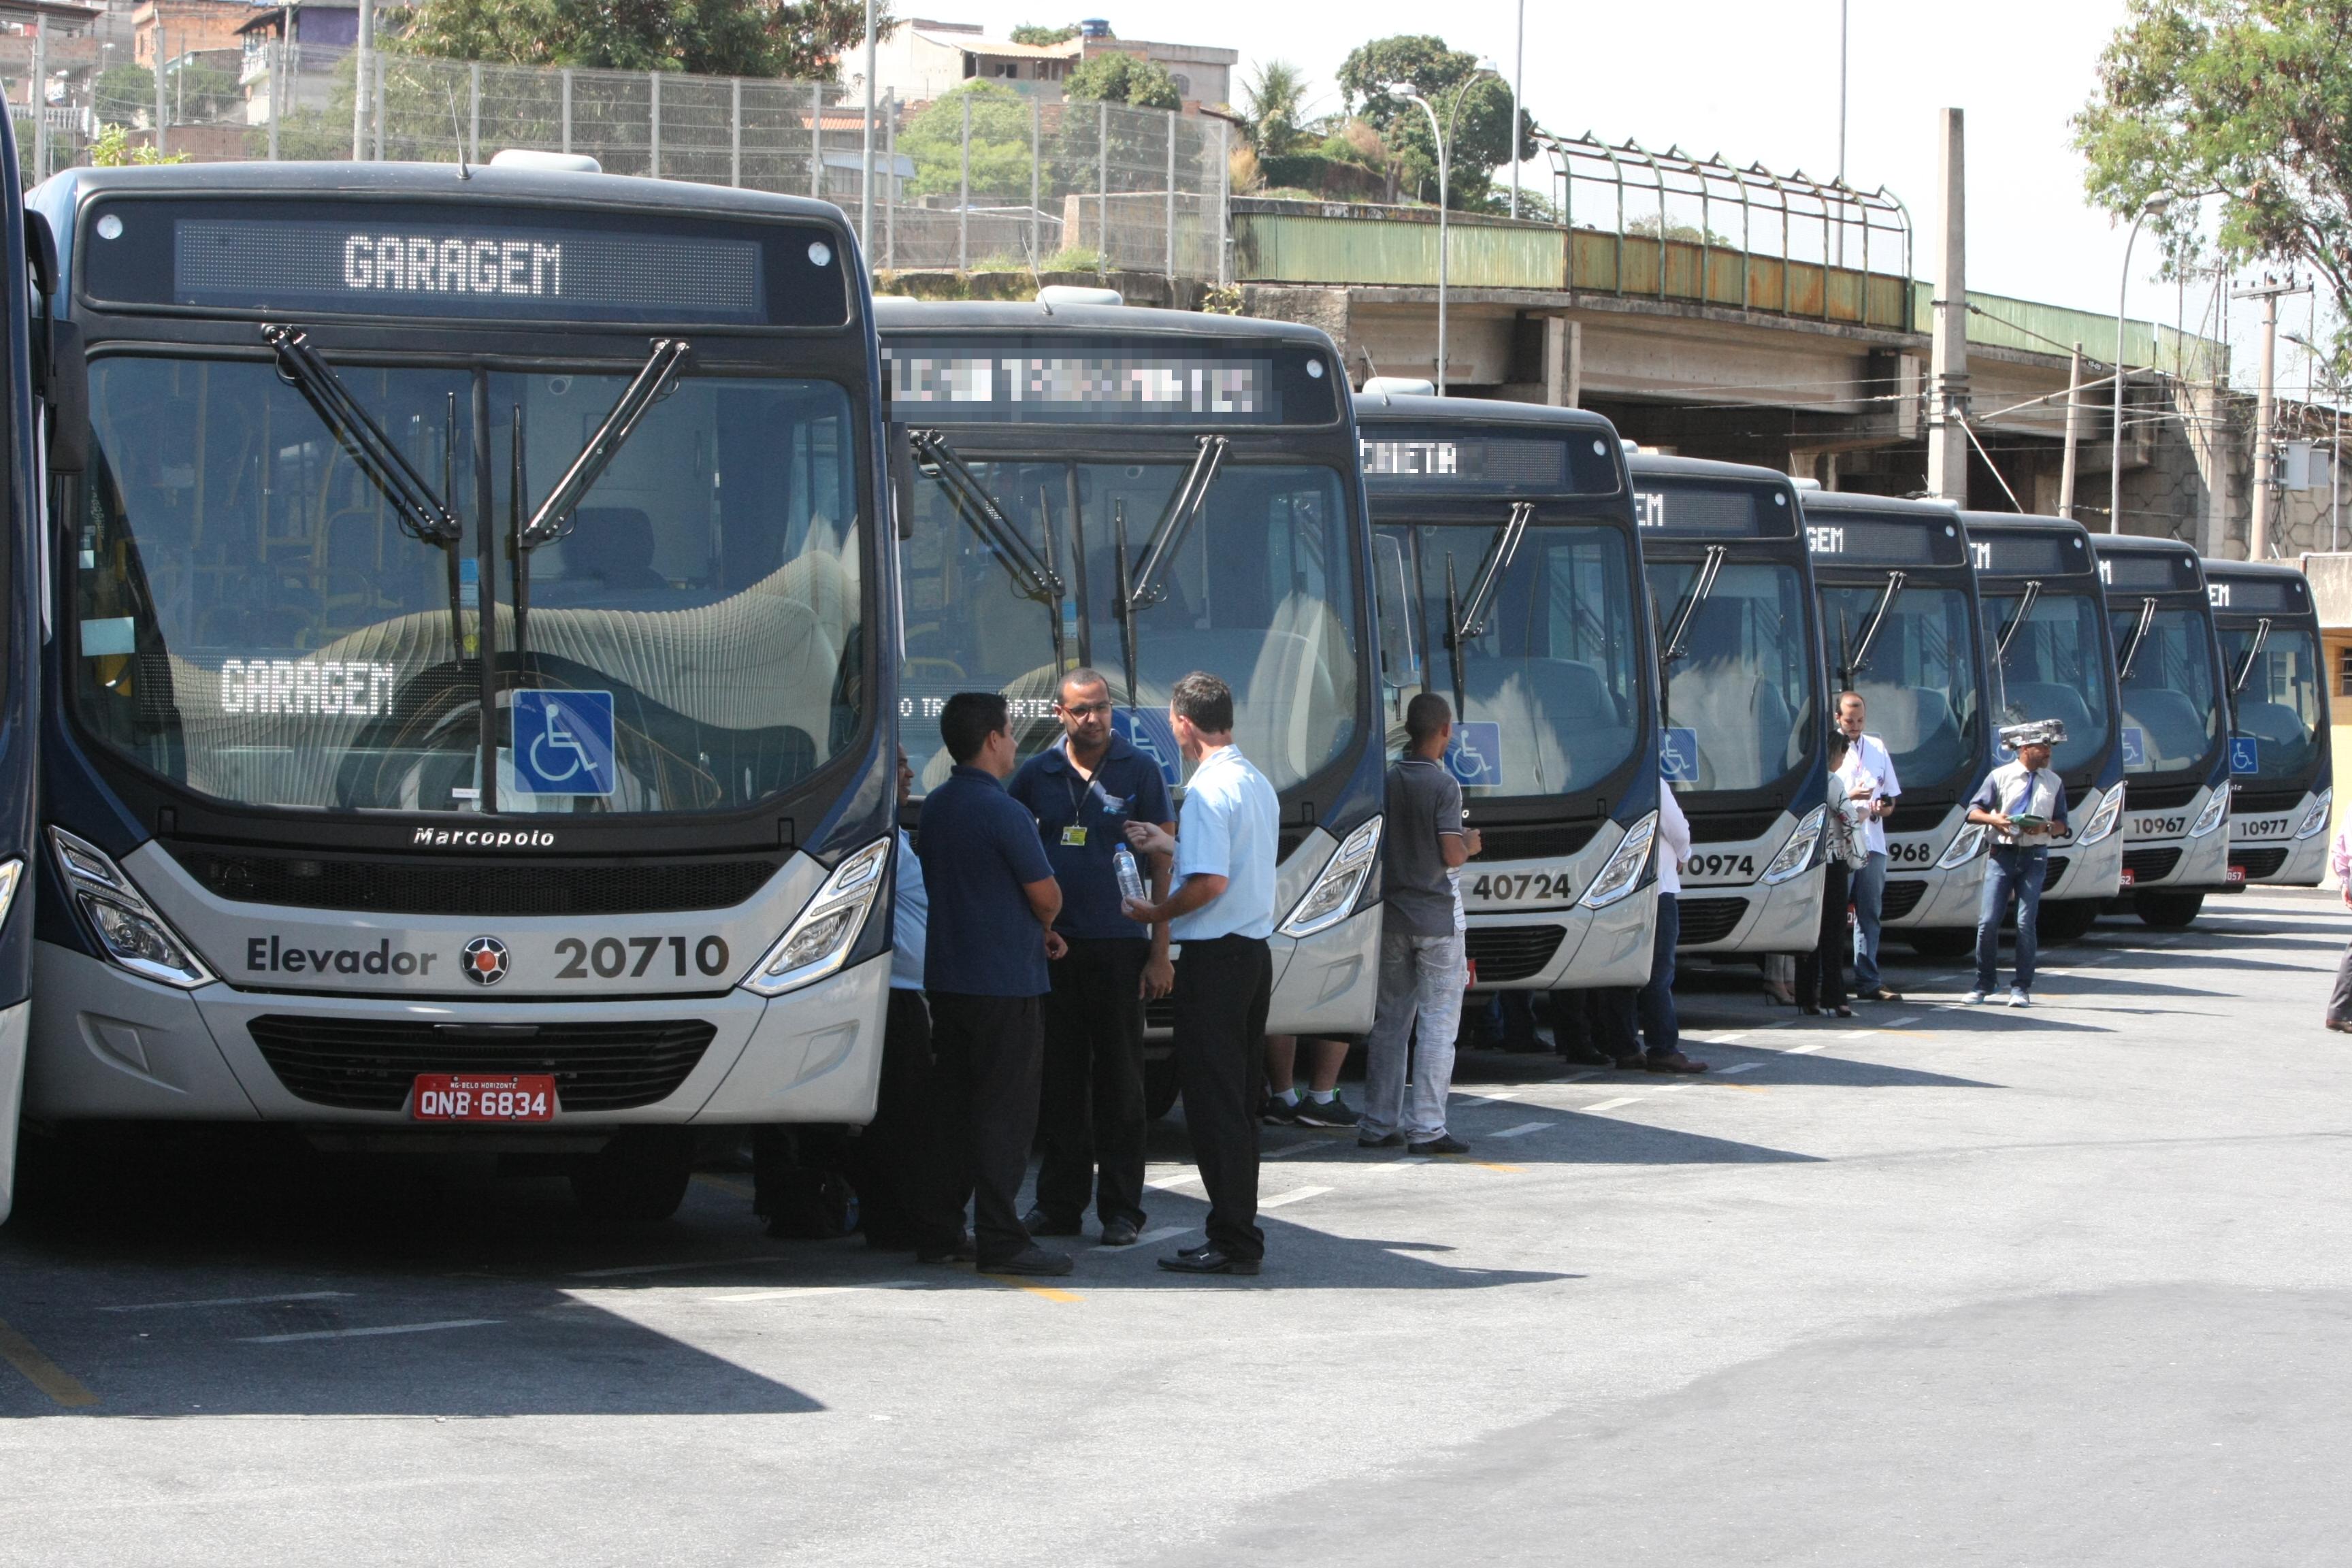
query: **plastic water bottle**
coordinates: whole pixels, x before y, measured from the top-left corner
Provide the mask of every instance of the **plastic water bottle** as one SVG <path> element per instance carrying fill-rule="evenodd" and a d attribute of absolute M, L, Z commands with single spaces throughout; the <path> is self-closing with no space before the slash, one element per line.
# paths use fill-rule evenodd
<path fill-rule="evenodd" d="M 1120 844 L 1115 847 L 1114 861 L 1116 876 L 1123 899 L 1145 900 L 1146 892 L 1136 858 L 1128 845 Z"/>

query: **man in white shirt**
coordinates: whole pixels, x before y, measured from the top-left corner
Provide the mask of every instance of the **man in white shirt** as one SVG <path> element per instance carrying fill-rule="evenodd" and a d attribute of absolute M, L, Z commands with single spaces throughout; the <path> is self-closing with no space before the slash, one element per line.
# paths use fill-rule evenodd
<path fill-rule="evenodd" d="M 1892 813 L 1902 790 L 1892 760 L 1880 738 L 1865 731 L 1866 702 L 1858 692 L 1848 690 L 1840 695 L 1836 720 L 1850 742 L 1847 758 L 1839 772 L 1855 795 L 1870 804 L 1862 833 L 1869 858 L 1853 876 L 1852 894 L 1860 938 L 1855 964 L 1856 1000 L 1899 1003 L 1901 996 L 1882 985 L 1879 967 L 1882 905 L 1889 854 L 1885 822 Z"/>
<path fill-rule="evenodd" d="M 2044 721 L 2004 727 L 2000 732 L 2001 745 L 2017 752 L 2016 760 L 1991 770 L 1970 802 L 1967 821 L 1991 828 L 1994 843 L 1981 900 L 1976 940 L 1977 983 L 1965 1000 L 1971 1005 L 1982 1003 L 1994 989 L 2000 930 L 2013 899 L 2017 908 L 2013 984 L 2008 1000 L 2011 1007 L 2028 1007 L 2037 961 L 2039 902 L 2046 874 L 2049 846 L 2056 837 L 2070 834 L 2063 779 L 2051 766 L 2053 747 L 2066 739 L 2063 721 Z"/>
<path fill-rule="evenodd" d="M 1129 918 L 1147 926 L 1168 920 L 1178 951 L 1174 991 L 1174 1048 L 1188 1131 L 1210 1204 L 1206 1245 L 1159 1259 L 1160 1268 L 1181 1273 L 1256 1275 L 1262 1267 L 1265 1236 L 1256 1223 L 1258 1176 L 1258 1102 L 1263 1094 L 1264 1041 L 1273 977 L 1267 942 L 1275 922 L 1278 801 L 1271 785 L 1233 744 L 1233 696 L 1224 680 L 1198 670 L 1179 679 L 1171 690 L 1171 723 L 1184 758 L 1197 765 L 1186 786 L 1175 840 L 1151 823 L 1129 820 L 1125 830 L 1136 850 L 1174 856 L 1174 887 L 1162 902 L 1129 897 L 1121 905 Z"/>
<path fill-rule="evenodd" d="M 1664 1074 L 1696 1074 L 1707 1070 L 1706 1065 L 1690 1058 L 1680 1050 L 1678 1023 L 1672 988 L 1675 972 L 1675 951 L 1679 939 L 1679 872 L 1692 851 L 1691 828 L 1670 784 L 1662 780 L 1655 858 L 1658 890 L 1651 975 L 1644 986 L 1615 990 L 1612 996 L 1618 1010 L 1616 1034 L 1623 1050 L 1633 1038 L 1636 1023 L 1647 1053 L 1622 1055 L 1616 1059 L 1619 1068 Z"/>

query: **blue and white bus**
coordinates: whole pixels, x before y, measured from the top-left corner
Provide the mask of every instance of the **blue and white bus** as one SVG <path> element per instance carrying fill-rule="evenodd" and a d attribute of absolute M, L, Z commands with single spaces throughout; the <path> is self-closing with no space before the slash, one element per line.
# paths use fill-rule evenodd
<path fill-rule="evenodd" d="M 897 632 L 874 322 L 852 231 L 829 205 L 538 165 L 226 164 L 68 172 L 31 194 L 63 253 L 50 310 L 75 327 L 87 371 L 79 467 L 57 477 L 42 748 L 43 854 L 26 1118 L 43 1129 L 168 1121 L 291 1125 L 322 1146 L 498 1149 L 564 1162 L 585 1206 L 618 1217 L 666 1216 L 684 1194 L 698 1129 L 866 1121 L 875 1101 L 887 985 Z"/>
<path fill-rule="evenodd" d="M 2206 895 L 2227 889 L 2229 835 L 2225 830 L 2231 800 L 2229 696 L 2205 574 L 2195 551 L 2175 540 L 2095 533 L 2091 539 L 2106 595 L 2122 710 L 2122 748 L 2126 790 L 2122 896 L 2144 922 L 2165 930 L 2184 927 L 2193 921 Z"/>
<path fill-rule="evenodd" d="M 2298 568 L 2282 563 L 2206 559 L 2204 568 L 2232 706 L 2229 882 L 2317 886 L 2326 870 L 2327 831 L 2332 813 L 2332 758 L 2328 692 L 2317 614 L 2308 581 Z"/>
<path fill-rule="evenodd" d="M 1827 784 L 1825 670 L 1811 561 L 1805 542 L 1798 489 L 1787 476 L 1759 467 L 1637 454 L 1630 459 L 1646 584 L 1661 627 L 1664 770 L 1691 826 L 1693 853 L 1681 876 L 1679 952 L 1726 955 L 1805 952 L 1818 938 L 1824 877 L 1819 850 Z"/>
<path fill-rule="evenodd" d="M 1985 831 L 1966 822 L 1967 801 L 1997 760 L 1990 695 L 1992 690 L 1975 573 L 1957 508 L 1948 503 L 1810 490 L 1801 495 L 1820 601 L 1832 695 L 1851 689 L 1866 699 L 1868 730 L 1882 738 L 1895 771 L 1902 796 L 1885 823 L 1889 866 L 1881 905 L 1883 924 L 1929 955 L 1954 956 L 1971 946 L 1985 864 Z"/>
<path fill-rule="evenodd" d="M 1964 515 L 1996 672 L 1999 724 L 2057 719 L 2065 724 L 2068 739 L 2053 751 L 2053 764 L 2065 784 L 2072 833 L 2049 857 L 2040 915 L 2040 935 L 2044 942 L 2067 942 L 2087 932 L 2120 886 L 2124 840 L 2118 826 L 2124 804 L 2122 719 L 2105 602 L 2088 532 L 2078 523 L 2062 518 L 1970 511 Z"/>
<path fill-rule="evenodd" d="M 1480 988 L 1543 989 L 1637 985 L 1649 976 L 1656 908 L 1654 855 L 1659 792 L 1656 667 L 1622 444 L 1613 426 L 1596 414 L 1531 405 L 1391 393 L 1369 386 L 1357 404 L 1363 467 L 1373 510 L 1385 717 L 1393 751 L 1402 747 L 1405 705 L 1423 689 L 1445 696 L 1458 717 L 1449 766 L 1463 787 L 1467 820 L 1483 834 L 1483 853 L 1458 874 L 1468 947 Z"/>
<path fill-rule="evenodd" d="M 46 395 L 53 359 L 48 323 L 37 315 L 40 285 L 56 273 L 56 249 L 45 225 L 26 220 L 21 199 L 17 158 L 8 117 L 0 120 L 0 242 L 19 262 L 5 269 L 5 320 L 0 320 L 0 453 L 5 453 L 5 479 L 0 489 L 0 1221 L 13 1206 L 20 1098 L 28 1037 L 33 910 L 26 870 L 33 843 L 41 605 L 39 559 L 42 429 L 33 396 L 33 376 L 40 374 Z"/>

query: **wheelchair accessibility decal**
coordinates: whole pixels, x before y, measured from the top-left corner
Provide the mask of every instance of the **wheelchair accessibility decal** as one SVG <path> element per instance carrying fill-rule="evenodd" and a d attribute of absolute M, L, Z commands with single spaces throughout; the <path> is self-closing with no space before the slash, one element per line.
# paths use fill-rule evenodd
<path fill-rule="evenodd" d="M 614 792 L 616 778 L 614 708 L 612 694 L 606 691 L 526 690 L 516 693 L 513 710 L 515 770 L 518 783 L 535 794 L 607 796 Z"/>
<path fill-rule="evenodd" d="M 1671 784 L 1696 784 L 1699 780 L 1699 757 L 1695 728 L 1669 727 L 1664 731 L 1662 745 L 1662 773 L 1664 781 Z"/>
<path fill-rule="evenodd" d="M 2126 767 L 2145 765 L 2147 759 L 2143 729 L 2137 726 L 2124 726 L 2120 731 L 2122 760 Z"/>
<path fill-rule="evenodd" d="M 1182 759 L 1167 714 L 1162 709 L 1115 708 L 1111 716 L 1115 731 L 1145 757 L 1157 763 L 1165 783 L 1171 789 L 1182 784 Z"/>
<path fill-rule="evenodd" d="M 2258 738 L 2252 735 L 2234 734 L 2230 739 L 2230 763 L 2231 774 L 2245 775 L 2258 773 L 2260 769 Z"/>
<path fill-rule="evenodd" d="M 1500 772 L 1500 724 L 1496 722 L 1475 721 L 1455 724 L 1444 763 L 1457 783 L 1465 787 L 1499 787 L 1503 782 Z"/>

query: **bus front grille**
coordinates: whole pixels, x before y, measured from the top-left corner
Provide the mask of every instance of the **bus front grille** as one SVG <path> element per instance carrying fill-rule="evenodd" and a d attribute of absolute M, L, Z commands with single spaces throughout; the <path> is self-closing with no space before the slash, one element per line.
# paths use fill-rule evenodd
<path fill-rule="evenodd" d="M 1918 905 L 1926 892 L 1927 883 L 1921 879 L 1901 879 L 1885 881 L 1881 900 L 1881 921 L 1891 921 L 1909 915 Z"/>
<path fill-rule="evenodd" d="M 2172 873 L 2183 852 L 2177 846 L 2126 851 L 2123 857 L 2123 867 L 2135 884 L 2158 881 Z"/>
<path fill-rule="evenodd" d="M 1545 924 L 1541 925 L 1472 926 L 1466 931 L 1466 956 L 1477 966 L 1477 979 L 1482 984 L 1523 980 L 1541 971 L 1549 963 L 1565 934 L 1563 926 Z"/>
<path fill-rule="evenodd" d="M 2273 847 L 2239 849 L 2231 855 L 2231 863 L 2242 868 L 2247 879 L 2257 879 L 2277 874 L 2284 866 L 2287 854 L 2286 847 Z"/>
<path fill-rule="evenodd" d="M 2167 809 L 2184 806 L 2193 800 L 2203 786 L 2196 783 L 2155 786 L 2126 780 L 2126 809 L 2136 811 Z"/>
<path fill-rule="evenodd" d="M 1492 864 L 1561 858 L 1577 854 L 1590 843 L 1598 830 L 1598 822 L 1530 826 L 1490 825 L 1477 821 L 1474 801 L 1470 814 L 1470 825 L 1480 828 L 1483 844 L 1481 860 Z"/>
<path fill-rule="evenodd" d="M 584 862 L 377 859 L 213 849 L 169 843 L 165 848 L 208 890 L 224 899 L 254 903 L 365 912 L 485 916 L 650 913 L 731 908 L 752 896 L 774 875 L 778 861 L 765 858 L 627 860 Z"/>
<path fill-rule="evenodd" d="M 2053 856 L 2046 859 L 2043 884 L 2045 889 L 2057 887 L 2067 871 L 2070 862 L 2070 857 Z"/>
<path fill-rule="evenodd" d="M 639 1021 L 469 1026 L 420 1020 L 266 1016 L 250 1020 L 248 1029 L 263 1058 L 290 1094 L 310 1103 L 349 1110 L 399 1111 L 419 1073 L 551 1074 L 556 1079 L 560 1107 L 563 1111 L 619 1110 L 652 1105 L 674 1092 L 698 1063 L 715 1035 L 715 1026 L 705 1020 Z"/>
<path fill-rule="evenodd" d="M 1749 901 L 1744 897 L 1695 898 L 1678 898 L 1679 932 L 1677 946 L 1696 946 L 1721 941 L 1729 936 L 1746 914 Z"/>

